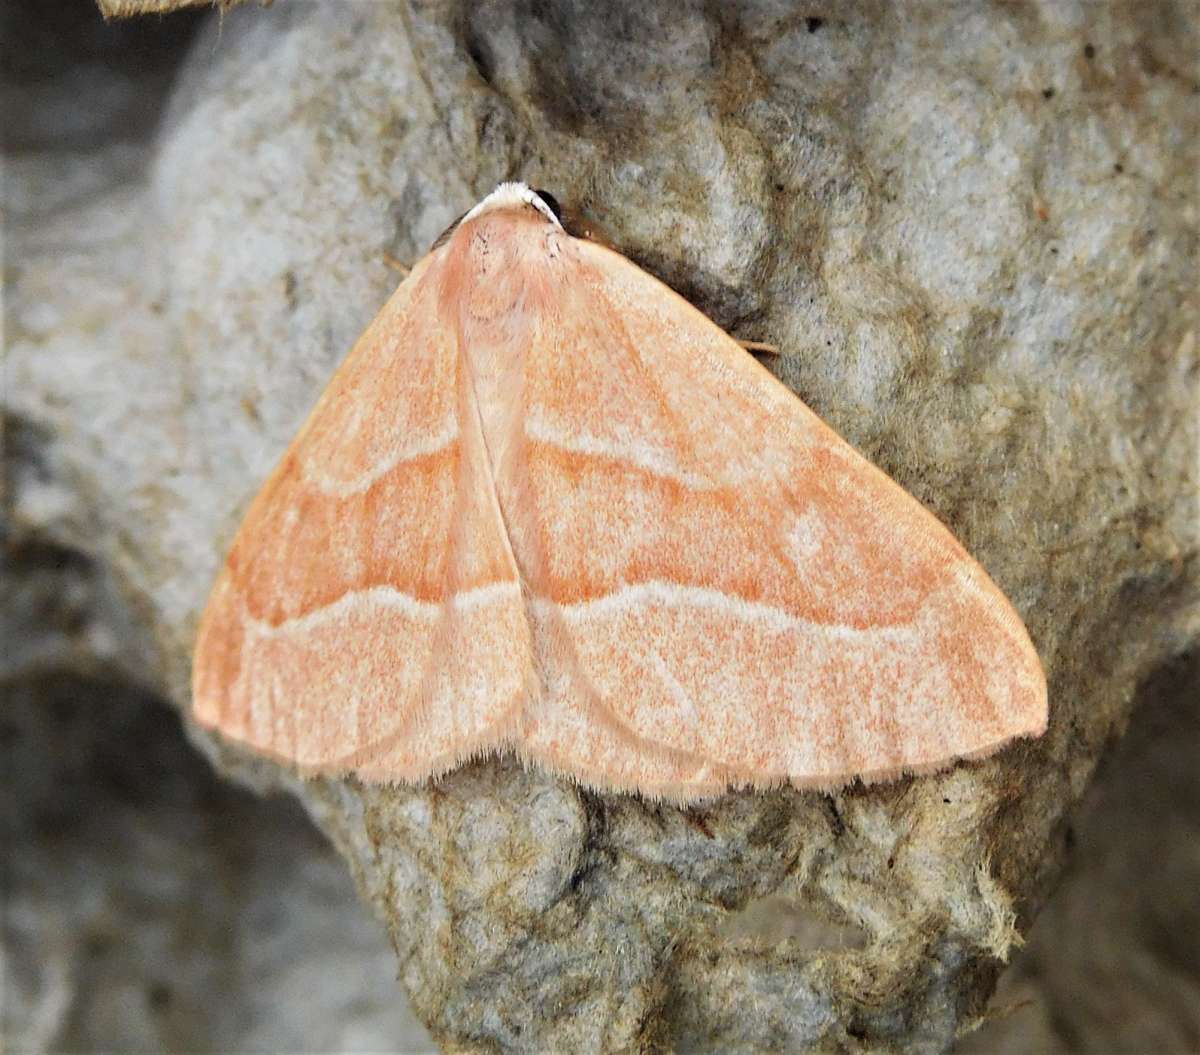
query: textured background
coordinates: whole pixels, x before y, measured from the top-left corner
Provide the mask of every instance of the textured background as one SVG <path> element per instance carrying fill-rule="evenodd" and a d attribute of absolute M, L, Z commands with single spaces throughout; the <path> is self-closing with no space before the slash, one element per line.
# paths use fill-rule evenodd
<path fill-rule="evenodd" d="M 1030 936 L 992 1008 L 1019 1007 L 964 1042 L 978 1050 L 1192 1050 L 1200 1045 L 1198 966 L 1185 940 L 1200 876 L 1197 640 L 1196 13 L 1188 4 L 838 5 L 836 14 L 781 4 L 488 4 L 294 3 L 106 28 L 87 5 L 5 5 L 5 383 L 4 758 L 6 1031 L 27 1049 L 421 1048 L 430 1042 L 407 1013 L 396 974 L 432 1034 L 465 1050 L 577 1048 L 774 1051 L 845 1046 L 939 1051 L 979 1020 L 1003 959 Z M 682 291 L 734 334 L 779 345 L 778 373 L 819 412 L 946 519 L 1024 613 L 1051 678 L 1051 728 L 1043 740 L 933 778 L 825 795 L 732 796 L 692 812 L 588 794 L 501 762 L 471 766 L 430 788 L 385 790 L 292 778 L 189 732 L 220 770 L 259 791 L 290 791 L 340 849 L 350 873 L 285 794 L 260 799 L 222 783 L 186 744 L 165 701 L 185 704 L 189 645 L 208 583 L 243 509 L 338 360 L 398 279 L 387 259 L 413 260 L 452 217 L 504 177 L 523 176 L 583 208 L 625 252 Z M 1144 702 L 1084 808 L 1069 819 L 1139 694 Z M 1068 882 L 1029 931 L 1067 859 Z"/>

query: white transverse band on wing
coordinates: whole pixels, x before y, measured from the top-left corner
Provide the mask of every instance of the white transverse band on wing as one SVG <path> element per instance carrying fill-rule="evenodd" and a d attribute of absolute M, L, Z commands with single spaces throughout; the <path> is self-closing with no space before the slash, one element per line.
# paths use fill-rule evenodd
<path fill-rule="evenodd" d="M 338 480 L 320 472 L 308 462 L 302 463 L 301 468 L 304 481 L 312 486 L 323 494 L 344 498 L 363 493 L 403 463 L 439 453 L 453 444 L 460 437 L 457 422 L 451 419 L 440 431 L 425 439 L 393 452 L 387 457 L 375 462 L 369 470 L 348 479 Z"/>
<path fill-rule="evenodd" d="M 526 436 L 533 441 L 547 444 L 569 454 L 578 454 L 626 462 L 655 476 L 674 481 L 693 490 L 714 490 L 718 484 L 698 474 L 681 469 L 661 453 L 647 447 L 638 448 L 631 443 L 603 439 L 576 429 L 569 435 L 537 417 L 531 416 L 526 419 L 525 428 Z"/>
<path fill-rule="evenodd" d="M 348 591 L 336 600 L 298 616 L 286 619 L 276 625 L 247 615 L 246 626 L 262 637 L 271 637 L 306 631 L 343 618 L 357 608 L 395 609 L 412 618 L 432 623 L 443 613 L 446 606 L 443 602 L 422 601 L 405 592 L 388 585 L 379 585 L 362 589 Z M 520 596 L 520 585 L 515 582 L 497 582 L 453 595 L 448 602 L 454 610 L 465 611 L 485 607 L 498 601 Z"/>
<path fill-rule="evenodd" d="M 772 606 L 746 600 L 712 589 L 659 581 L 631 584 L 595 600 L 559 605 L 546 599 L 533 599 L 533 605 L 544 615 L 558 611 L 571 623 L 614 616 L 641 605 L 656 604 L 668 607 L 716 610 L 746 622 L 759 623 L 776 632 L 798 631 L 826 635 L 843 641 L 890 639 L 900 642 L 911 640 L 916 630 L 911 626 L 882 626 L 863 629 L 802 619 Z M 385 584 L 348 592 L 329 604 L 276 624 L 246 616 L 246 626 L 265 638 L 303 631 L 340 619 L 358 607 L 392 608 L 414 618 L 432 623 L 444 610 L 444 603 L 418 600 L 409 594 Z M 455 610 L 468 611 L 521 595 L 519 583 L 499 582 L 453 595 L 449 602 Z"/>
<path fill-rule="evenodd" d="M 846 641 L 890 639 L 899 642 L 911 641 L 917 632 L 912 625 L 879 626 L 860 629 L 840 624 L 811 621 L 794 616 L 776 607 L 746 600 L 714 589 L 676 584 L 660 579 L 626 586 L 597 599 L 565 605 L 556 605 L 544 599 L 534 600 L 535 606 L 544 609 L 558 609 L 569 622 L 581 622 L 593 618 L 611 617 L 638 606 L 659 604 L 667 607 L 716 610 L 746 622 L 759 623 L 776 632 L 796 631 L 833 637 Z"/>

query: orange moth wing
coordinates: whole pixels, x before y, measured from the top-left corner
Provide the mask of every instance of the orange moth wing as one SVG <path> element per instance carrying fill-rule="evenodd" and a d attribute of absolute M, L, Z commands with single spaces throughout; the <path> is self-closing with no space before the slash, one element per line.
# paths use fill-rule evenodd
<path fill-rule="evenodd" d="M 689 801 L 737 786 L 832 786 L 931 769 L 982 754 L 1046 727 L 1046 686 L 1038 657 L 1018 616 L 994 584 L 935 517 L 840 438 L 734 341 L 688 303 L 614 251 L 567 235 L 545 203 L 521 184 L 503 184 L 413 270 L 355 348 L 247 515 L 202 621 L 193 679 L 198 720 L 311 772 L 352 772 L 375 781 L 422 779 L 488 750 L 506 750 L 592 785 Z"/>
<path fill-rule="evenodd" d="M 543 684 L 560 686 L 560 699 L 543 700 L 525 749 L 556 767 L 600 783 L 682 797 L 743 783 L 834 787 L 856 777 L 881 779 L 991 752 L 1016 736 L 1041 733 L 1047 714 L 1042 668 L 1019 617 L 982 569 L 928 511 L 833 432 L 733 340 L 672 291 L 611 250 L 580 243 L 569 266 L 561 312 L 576 322 L 577 353 L 565 354 L 552 330 L 529 344 L 524 475 L 518 487 L 531 538 L 513 544 L 538 553 L 532 592 Z M 558 714 L 581 709 L 584 719 L 567 726 Z"/>
<path fill-rule="evenodd" d="M 520 717 L 530 665 L 530 641 L 516 570 L 501 523 L 479 430 L 452 333 L 440 326 L 428 257 L 403 284 L 355 345 L 290 448 L 250 507 L 212 592 L 198 635 L 193 674 L 194 714 L 201 723 L 308 772 L 354 772 L 373 780 L 419 779 L 450 767 L 504 738 Z"/>

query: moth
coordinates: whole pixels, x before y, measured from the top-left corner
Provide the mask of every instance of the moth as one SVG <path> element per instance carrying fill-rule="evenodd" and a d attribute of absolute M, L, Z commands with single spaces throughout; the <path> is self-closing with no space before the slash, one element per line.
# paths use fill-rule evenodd
<path fill-rule="evenodd" d="M 1021 619 L 984 571 L 931 513 L 836 434 L 741 346 L 685 300 L 609 247 L 567 233 L 552 197 L 506 182 L 476 205 L 412 270 L 354 346 L 245 516 L 201 620 L 194 662 L 194 715 L 201 724 L 310 774 L 352 774 L 368 782 L 419 782 L 480 756 L 505 752 L 594 788 L 689 803 L 737 787 L 831 788 L 936 769 L 1044 731 L 1048 714 L 1045 675 Z"/>

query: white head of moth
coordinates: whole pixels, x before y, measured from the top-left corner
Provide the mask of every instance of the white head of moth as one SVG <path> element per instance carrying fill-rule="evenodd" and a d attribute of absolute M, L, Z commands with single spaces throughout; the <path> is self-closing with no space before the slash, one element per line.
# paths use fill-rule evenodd
<path fill-rule="evenodd" d="M 467 212 L 458 223 L 464 224 L 490 210 L 523 205 L 531 206 L 561 230 L 563 226 L 554 209 L 544 200 L 540 194 L 521 182 L 502 182 L 489 194 Z"/>
<path fill-rule="evenodd" d="M 1046 678 L 1021 619 L 985 572 L 931 513 L 843 440 L 730 337 L 681 297 L 617 252 L 564 230 L 553 201 L 521 183 L 504 183 L 475 206 L 414 268 L 354 347 L 245 517 L 201 621 L 193 675 L 194 713 L 202 724 L 309 773 L 349 773 L 372 782 L 425 781 L 481 755 L 503 752 L 595 788 L 690 802 L 738 787 L 834 787 L 938 769 L 1045 730 Z"/>

